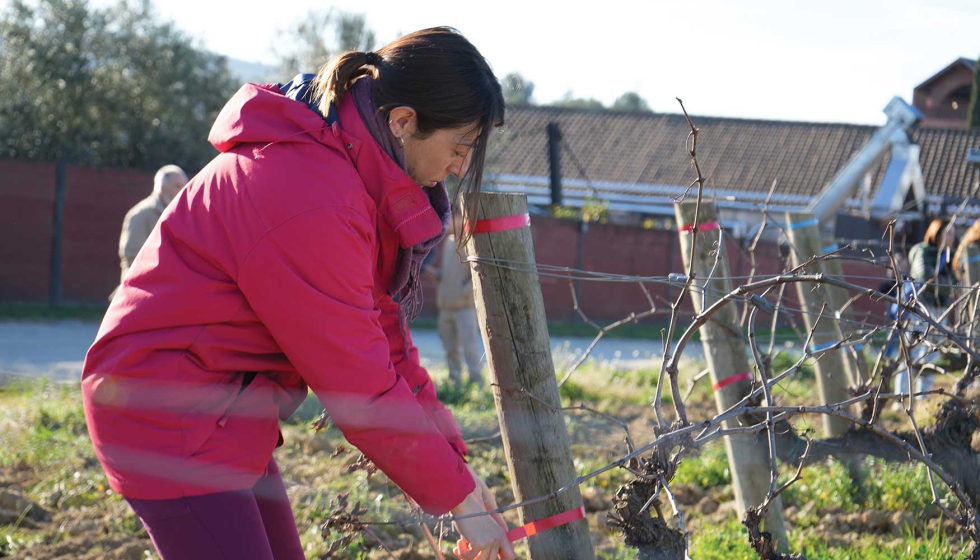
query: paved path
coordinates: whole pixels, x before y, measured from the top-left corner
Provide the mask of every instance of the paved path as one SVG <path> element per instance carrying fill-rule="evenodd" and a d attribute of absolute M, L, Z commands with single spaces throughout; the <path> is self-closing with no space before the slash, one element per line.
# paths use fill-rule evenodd
<path fill-rule="evenodd" d="M 64 381 L 78 379 L 85 353 L 97 334 L 99 323 L 74 321 L 0 321 L 0 373 L 31 377 L 47 377 L 53 380 Z M 652 341 L 612 339 L 602 339 L 592 354 L 592 358 L 603 365 L 624 369 L 660 368 L 660 343 Z M 436 331 L 419 330 L 413 332 L 413 338 L 419 349 L 421 361 L 428 367 L 445 367 L 444 354 Z M 559 370 L 569 366 L 581 355 L 593 340 L 586 338 L 561 337 L 553 339 L 553 354 Z M 693 345 L 688 354 L 701 360 L 701 345 Z"/>

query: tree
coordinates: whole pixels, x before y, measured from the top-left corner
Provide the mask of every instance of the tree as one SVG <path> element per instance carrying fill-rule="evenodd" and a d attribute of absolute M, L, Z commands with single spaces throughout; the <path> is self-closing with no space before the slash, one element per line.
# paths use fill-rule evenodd
<path fill-rule="evenodd" d="M 277 65 L 284 81 L 299 73 L 315 73 L 335 55 L 345 51 L 369 51 L 375 48 L 375 33 L 368 28 L 364 14 L 352 14 L 331 9 L 324 12 L 310 11 L 307 16 L 297 21 L 285 35 L 291 38 L 283 48 L 274 51 L 278 61 Z"/>
<path fill-rule="evenodd" d="M 168 22 L 159 22 L 148 0 L 133 5 L 124 1 L 109 9 L 91 9 L 85 0 L 14 0 L 0 20 L 0 156 L 51 161 L 61 159 L 74 164 L 151 169 L 173 162 L 193 173 L 217 153 L 207 142 L 208 131 L 217 114 L 235 88 L 225 59 L 197 49 L 190 39 Z"/>
<path fill-rule="evenodd" d="M 511 73 L 506 75 L 500 80 L 504 95 L 506 104 L 510 106 L 519 107 L 534 105 L 533 98 L 534 85 L 532 81 L 526 80 L 520 73 Z"/>
<path fill-rule="evenodd" d="M 648 103 L 638 94 L 634 92 L 627 92 L 615 100 L 610 108 L 617 111 L 642 112 L 652 112 Z"/>
<path fill-rule="evenodd" d="M 980 59 L 978 59 L 974 69 L 973 81 L 971 90 L 968 114 L 968 127 L 972 129 L 980 128 Z"/>
<path fill-rule="evenodd" d="M 561 99 L 553 103 L 552 106 L 557 107 L 571 109 L 602 110 L 605 108 L 601 102 L 592 98 L 575 98 L 571 91 L 567 91 Z"/>

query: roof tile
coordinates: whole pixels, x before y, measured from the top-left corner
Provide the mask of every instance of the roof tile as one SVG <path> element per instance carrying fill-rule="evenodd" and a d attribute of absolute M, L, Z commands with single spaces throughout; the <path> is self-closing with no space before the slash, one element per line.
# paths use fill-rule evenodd
<path fill-rule="evenodd" d="M 549 122 L 559 122 L 565 145 L 562 156 L 563 177 L 641 185 L 688 186 L 696 177 L 685 145 L 690 131 L 684 115 L 575 110 L 547 107 L 510 108 L 505 129 L 495 137 L 487 163 L 488 173 L 548 177 L 549 169 L 546 127 Z M 812 196 L 820 192 L 857 151 L 864 146 L 877 127 L 851 124 L 753 120 L 696 116 L 691 118 L 698 128 L 698 157 L 710 188 L 738 191 L 768 192 L 773 180 L 779 181 L 775 193 Z M 921 162 L 927 193 L 954 198 L 966 197 L 980 178 L 980 170 L 966 162 L 968 150 L 980 148 L 980 130 L 914 128 L 909 137 L 921 146 Z M 879 182 L 888 159 L 887 153 L 874 173 L 875 185 Z"/>

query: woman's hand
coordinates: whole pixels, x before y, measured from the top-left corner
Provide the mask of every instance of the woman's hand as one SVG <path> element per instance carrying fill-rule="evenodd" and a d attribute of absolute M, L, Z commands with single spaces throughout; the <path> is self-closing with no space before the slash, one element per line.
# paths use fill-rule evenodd
<path fill-rule="evenodd" d="M 497 513 L 455 521 L 457 530 L 470 546 L 466 548 L 460 540 L 453 552 L 464 560 L 515 560 L 516 556 L 512 546 L 506 536 L 506 525 L 501 515 Z M 451 511 L 454 516 L 459 516 L 485 512 L 498 508 L 494 497 L 482 479 L 469 467 L 476 486 L 473 492 L 460 504 Z"/>
<path fill-rule="evenodd" d="M 466 464 L 476 485 L 473 494 L 477 494 L 485 508 L 485 510 L 490 511 L 497 509 L 498 507 L 493 494 L 480 476 L 476 472 L 470 464 Z M 507 528 L 505 521 L 500 513 L 495 513 L 490 515 L 506 532 Z"/>

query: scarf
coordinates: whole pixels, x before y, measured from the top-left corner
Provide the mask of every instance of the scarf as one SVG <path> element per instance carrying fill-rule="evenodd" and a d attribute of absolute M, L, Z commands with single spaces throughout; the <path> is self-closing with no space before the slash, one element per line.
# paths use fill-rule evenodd
<path fill-rule="evenodd" d="M 451 204 L 445 183 L 441 182 L 430 188 L 419 187 L 427 196 L 431 205 L 441 219 L 442 227 L 441 233 L 430 239 L 412 247 L 400 249 L 389 292 L 398 304 L 402 318 L 411 321 L 417 318 L 423 307 L 423 295 L 420 283 L 421 269 L 424 261 L 432 249 L 438 245 L 446 235 L 451 219 Z M 373 78 L 365 77 L 355 81 L 349 91 L 362 119 L 373 138 L 394 162 L 407 172 L 405 154 L 401 144 L 391 132 L 387 121 L 378 109 L 373 94 Z"/>

